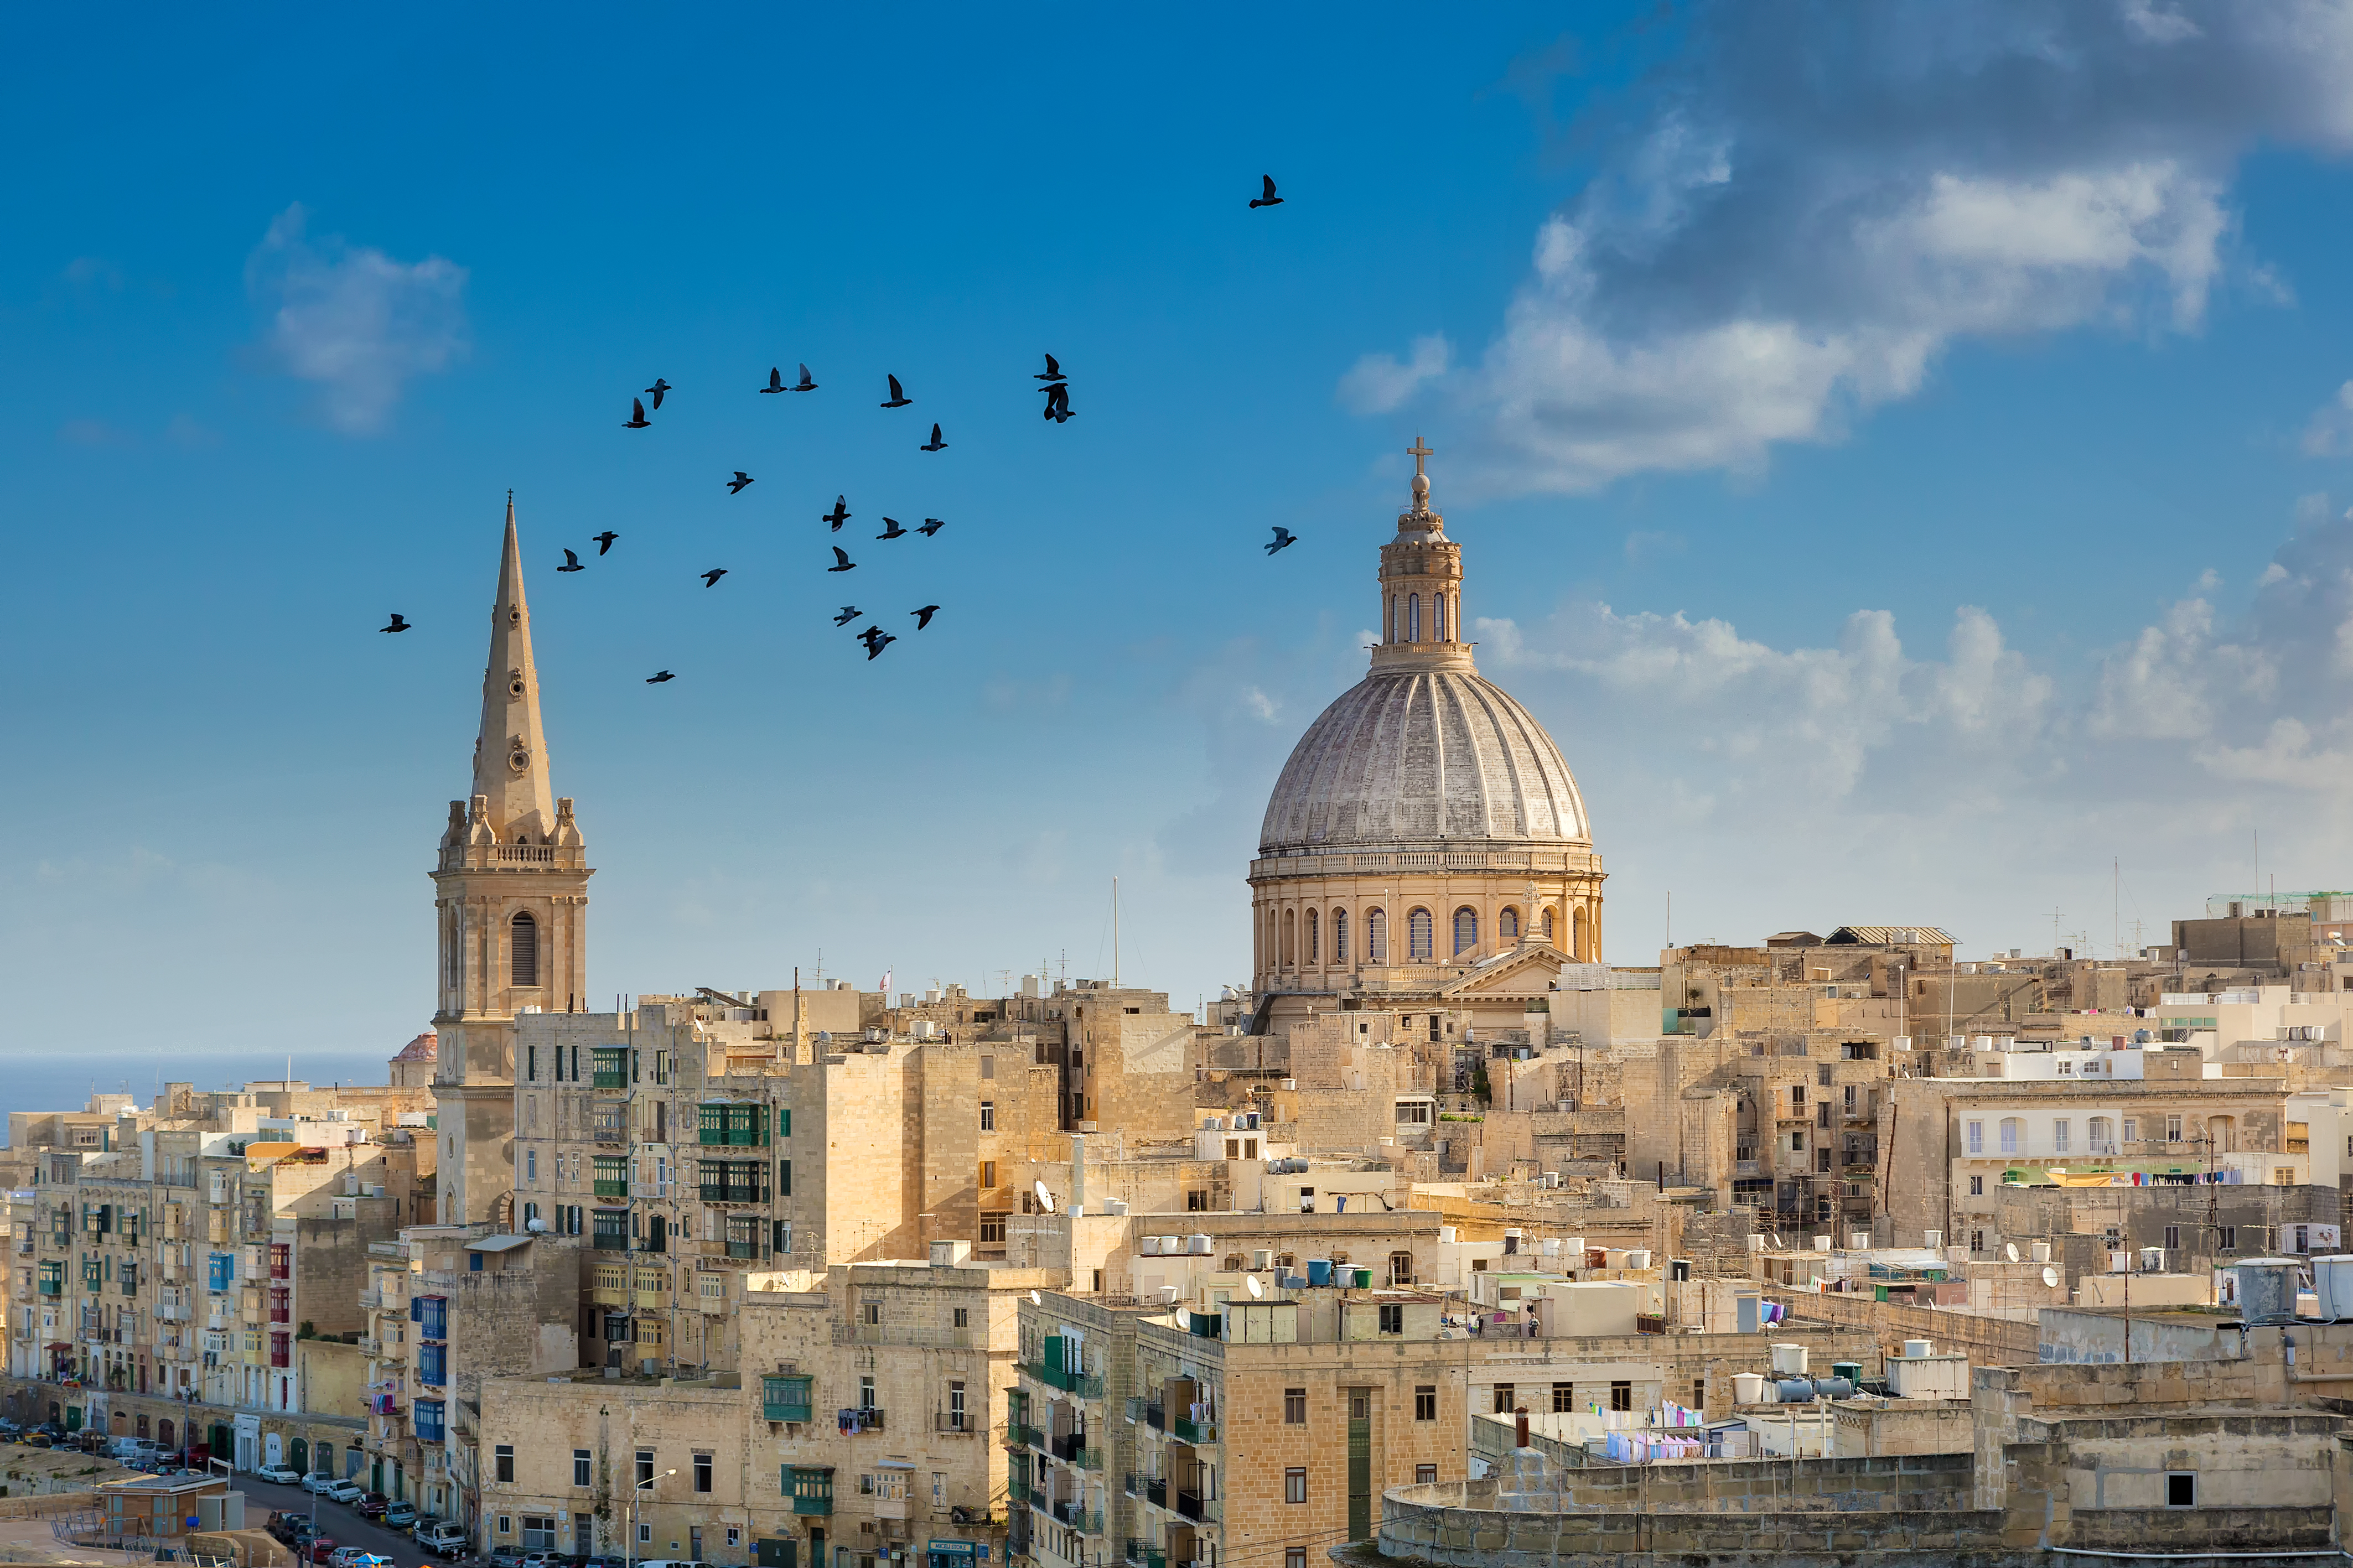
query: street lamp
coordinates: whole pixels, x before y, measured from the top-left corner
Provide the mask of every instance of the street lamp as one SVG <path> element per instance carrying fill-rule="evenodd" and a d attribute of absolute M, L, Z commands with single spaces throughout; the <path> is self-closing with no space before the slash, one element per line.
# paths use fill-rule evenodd
<path fill-rule="evenodd" d="M 633 1563 L 636 1540 L 635 1511 L 638 1493 L 660 1479 L 676 1476 L 678 1470 L 671 1468 L 636 1483 L 632 1489 L 627 1516 L 628 1527 L 625 1543 L 625 1568 Z"/>

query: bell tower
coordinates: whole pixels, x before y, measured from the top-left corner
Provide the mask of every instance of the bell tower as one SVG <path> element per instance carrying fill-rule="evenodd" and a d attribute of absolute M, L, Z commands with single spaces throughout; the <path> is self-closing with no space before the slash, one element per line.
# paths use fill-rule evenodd
<path fill-rule="evenodd" d="M 439 1140 L 438 1217 L 444 1224 L 488 1220 L 512 1188 L 514 1019 L 527 1012 L 581 1010 L 586 1002 L 585 958 L 587 864 L 571 799 L 553 797 L 512 500 L 510 492 L 469 800 L 451 801 L 433 873 L 438 934 L 436 1031 L 440 1041 L 435 1079 Z"/>
<path fill-rule="evenodd" d="M 1472 669 L 1472 646 L 1462 637 L 1461 598 L 1462 574 L 1461 547 L 1445 535 L 1443 516 L 1430 506 L 1430 485 L 1424 465 L 1432 451 L 1419 437 L 1409 452 L 1417 458 L 1409 508 L 1398 515 L 1397 535 L 1380 548 L 1378 574 L 1382 596 L 1382 640 L 1375 648 L 1371 668 L 1376 673 L 1419 669 Z"/>

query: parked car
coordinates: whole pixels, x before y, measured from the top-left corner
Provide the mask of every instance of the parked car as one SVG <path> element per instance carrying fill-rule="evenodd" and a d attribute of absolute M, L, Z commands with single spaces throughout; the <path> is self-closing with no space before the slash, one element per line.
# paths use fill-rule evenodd
<path fill-rule="evenodd" d="M 257 1478 L 272 1483 L 288 1485 L 298 1484 L 301 1479 L 301 1473 L 283 1466 L 266 1467 L 255 1472 Z"/>
<path fill-rule="evenodd" d="M 322 1472 L 314 1472 L 303 1477 L 300 1483 L 304 1490 L 317 1495 L 326 1495 L 342 1483 L 330 1474 Z"/>
<path fill-rule="evenodd" d="M 397 1500 L 390 1503 L 382 1512 L 381 1521 L 385 1526 L 395 1528 L 408 1528 L 417 1521 L 417 1516 L 414 1504 L 406 1500 Z"/>
<path fill-rule="evenodd" d="M 366 1489 L 356 1481 L 349 1479 L 334 1483 L 321 1494 L 332 1500 L 348 1505 L 355 1503 L 367 1494 Z"/>
<path fill-rule="evenodd" d="M 364 1491 L 352 1503 L 357 1512 L 365 1518 L 380 1518 L 389 1504 L 390 1499 L 385 1494 L 375 1491 Z"/>
<path fill-rule="evenodd" d="M 55 1442 L 50 1435 L 45 1432 L 37 1431 L 22 1436 L 21 1441 L 24 1445 L 45 1449 L 52 1447 Z"/>
<path fill-rule="evenodd" d="M 326 1563 L 339 1547 L 339 1543 L 331 1536 L 320 1535 L 309 1542 L 306 1555 L 309 1562 L 319 1564 Z"/>
<path fill-rule="evenodd" d="M 394 1560 L 386 1555 L 361 1552 L 349 1558 L 343 1568 L 395 1568 Z"/>
<path fill-rule="evenodd" d="M 344 1545 L 333 1552 L 328 1560 L 329 1568 L 354 1568 L 355 1564 L 369 1560 L 373 1555 L 364 1548 L 354 1545 Z"/>

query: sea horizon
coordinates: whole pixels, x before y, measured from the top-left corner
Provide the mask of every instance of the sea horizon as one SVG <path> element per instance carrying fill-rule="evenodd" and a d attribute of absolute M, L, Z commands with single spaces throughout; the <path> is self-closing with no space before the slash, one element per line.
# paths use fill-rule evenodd
<path fill-rule="evenodd" d="M 82 1110 L 92 1094 L 130 1093 L 142 1109 L 152 1105 L 162 1082 L 193 1082 L 199 1090 L 216 1090 L 258 1080 L 280 1081 L 288 1073 L 288 1058 L 280 1052 L 208 1052 L 197 1057 L 161 1047 L 148 1051 L 53 1053 L 19 1049 L 0 1051 L 0 1120 L 10 1111 Z M 293 1079 L 315 1086 L 385 1084 L 389 1079 L 388 1055 L 379 1049 L 297 1054 L 290 1064 Z M 7 1145 L 5 1120 L 0 1121 L 0 1148 Z"/>

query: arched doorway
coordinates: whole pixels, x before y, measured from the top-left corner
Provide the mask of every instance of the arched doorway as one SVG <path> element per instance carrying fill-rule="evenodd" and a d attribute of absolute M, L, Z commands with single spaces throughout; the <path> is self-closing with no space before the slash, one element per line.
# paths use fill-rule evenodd
<path fill-rule="evenodd" d="M 161 1447 L 167 1450 L 173 1449 L 174 1446 L 175 1430 L 174 1421 L 170 1418 L 161 1418 L 157 1425 L 157 1441 Z"/>
<path fill-rule="evenodd" d="M 110 1415 L 110 1426 L 115 1433 L 127 1435 L 129 1426 L 129 1415 L 127 1412 L 116 1411 Z"/>
<path fill-rule="evenodd" d="M 289 1449 L 288 1467 L 300 1475 L 310 1474 L 309 1447 L 307 1440 L 300 1436 L 291 1440 Z"/>
<path fill-rule="evenodd" d="M 215 1423 L 208 1427 L 207 1445 L 211 1457 L 227 1458 L 232 1457 L 234 1450 L 232 1446 L 229 1427 L 226 1424 Z"/>

